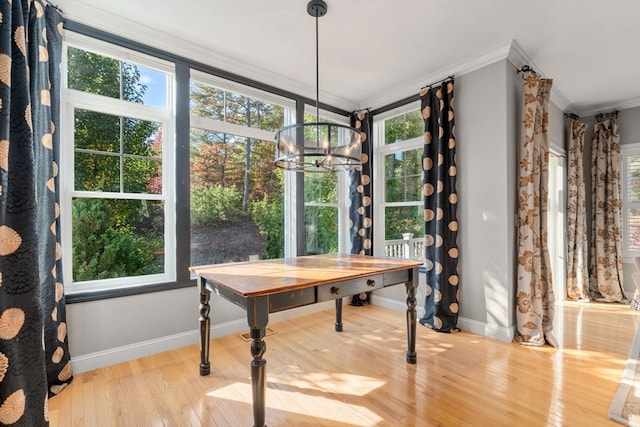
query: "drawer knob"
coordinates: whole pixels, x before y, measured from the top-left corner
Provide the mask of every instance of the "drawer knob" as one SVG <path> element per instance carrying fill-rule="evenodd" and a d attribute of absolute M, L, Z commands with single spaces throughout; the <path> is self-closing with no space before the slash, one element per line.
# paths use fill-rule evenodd
<path fill-rule="evenodd" d="M 371 279 L 368 279 L 366 284 L 370 287 L 374 287 L 375 285 L 375 280 Z"/>
<path fill-rule="evenodd" d="M 339 288 L 335 287 L 331 287 L 330 292 L 332 295 L 336 295 L 339 294 Z"/>

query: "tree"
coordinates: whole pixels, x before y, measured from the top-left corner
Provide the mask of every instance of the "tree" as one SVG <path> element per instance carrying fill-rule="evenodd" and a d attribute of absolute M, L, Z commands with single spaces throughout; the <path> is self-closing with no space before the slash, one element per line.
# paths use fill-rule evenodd
<path fill-rule="evenodd" d="M 267 240 L 267 257 L 280 256 L 283 250 L 282 181 L 282 173 L 275 170 L 273 163 L 275 147 L 273 142 L 255 140 L 240 136 L 200 129 L 191 129 L 191 187 L 192 201 L 191 206 L 192 224 L 223 227 L 225 221 L 237 220 L 241 215 L 235 211 L 236 195 L 240 196 L 242 210 L 251 217 Z M 284 108 L 239 94 L 222 90 L 205 84 L 191 82 L 191 113 L 197 115 L 238 125 L 276 131 L 283 124 Z M 231 208 L 234 213 L 226 212 Z"/>
<path fill-rule="evenodd" d="M 163 246 L 163 208 L 161 203 L 136 200 L 88 198 L 74 198 L 73 203 L 73 278 L 78 281 L 156 273 L 162 269 L 162 261 L 158 255 Z M 158 123 L 76 108 L 74 127 L 75 160 L 75 190 L 81 191 L 143 193 L 161 192 L 161 162 L 160 157 L 162 144 L 161 129 Z M 85 92 L 138 103 L 142 102 L 147 87 L 141 83 L 141 72 L 137 66 L 91 52 L 68 47 L 68 83 L 70 88 Z"/>

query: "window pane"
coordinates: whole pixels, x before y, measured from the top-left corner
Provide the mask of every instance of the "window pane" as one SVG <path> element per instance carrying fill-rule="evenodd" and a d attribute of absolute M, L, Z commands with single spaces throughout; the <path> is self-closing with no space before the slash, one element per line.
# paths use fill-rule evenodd
<path fill-rule="evenodd" d="M 116 155 L 109 155 L 95 154 L 88 152 L 75 152 L 75 190 L 82 191 L 120 192 L 120 157 Z"/>
<path fill-rule="evenodd" d="M 640 156 L 636 155 L 636 156 L 631 155 L 626 157 L 627 161 L 627 173 L 626 182 L 628 183 L 627 188 L 627 202 L 640 202 Z"/>
<path fill-rule="evenodd" d="M 75 109 L 74 138 L 75 148 L 116 153 L 120 152 L 120 140 L 121 118 L 117 116 L 90 111 L 82 109 Z"/>
<path fill-rule="evenodd" d="M 191 81 L 190 88 L 190 112 L 195 115 L 238 125 L 271 131 L 275 131 L 284 125 L 284 107 L 273 104 L 233 92 L 227 91 L 199 82 Z"/>
<path fill-rule="evenodd" d="M 160 160 L 154 159 L 135 157 L 126 157 L 124 160 L 124 168 L 123 173 L 124 187 L 123 191 L 127 193 L 143 193 L 162 194 L 162 165 Z"/>
<path fill-rule="evenodd" d="M 304 175 L 304 192 L 305 202 L 328 203 L 337 203 L 337 181 L 338 179 L 336 174 L 316 173 L 308 173 Z"/>
<path fill-rule="evenodd" d="M 390 144 L 411 139 L 424 135 L 424 122 L 421 115 L 420 110 L 408 113 L 385 120 L 385 144 Z"/>
<path fill-rule="evenodd" d="M 271 142 L 254 140 L 233 135 L 199 129 L 191 129 L 191 265 L 197 265 L 248 260 L 251 255 L 267 258 L 276 258 L 284 256 L 283 223 L 283 172 L 273 167 L 275 145 Z"/>
<path fill-rule="evenodd" d="M 389 240 L 402 239 L 403 233 L 413 233 L 414 237 L 424 236 L 424 210 L 423 206 L 403 206 L 399 207 L 385 207 L 385 240 Z"/>
<path fill-rule="evenodd" d="M 75 152 L 75 189 L 81 191 L 100 191 L 162 194 L 161 182 L 162 166 L 161 160 L 162 144 L 162 128 L 160 123 L 76 109 L 74 134 Z"/>
<path fill-rule="evenodd" d="M 73 246 L 73 281 L 83 281 L 163 273 L 164 269 L 164 203 L 160 201 L 74 198 L 72 202 Z"/>
<path fill-rule="evenodd" d="M 166 107 L 167 101 L 166 95 L 168 75 L 163 72 L 140 66 L 136 64 L 125 62 L 106 56 L 73 47 L 69 47 L 67 51 L 68 69 L 68 87 L 74 89 L 86 92 L 143 104 L 161 107 Z"/>
<path fill-rule="evenodd" d="M 305 206 L 304 210 L 305 220 L 305 255 L 310 255 L 332 253 L 337 253 L 339 245 L 338 234 L 338 207 L 333 207 Z"/>
<path fill-rule="evenodd" d="M 385 156 L 386 188 L 386 202 L 396 202 L 419 201 L 422 199 L 422 182 L 423 178 L 422 163 L 422 149 L 413 150 L 393 153 Z"/>

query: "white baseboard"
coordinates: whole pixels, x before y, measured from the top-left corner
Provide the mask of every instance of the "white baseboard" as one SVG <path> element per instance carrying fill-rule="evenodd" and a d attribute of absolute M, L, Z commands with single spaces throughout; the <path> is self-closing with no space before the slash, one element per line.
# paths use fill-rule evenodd
<path fill-rule="evenodd" d="M 511 342 L 515 333 L 515 325 L 509 328 L 493 325 L 462 317 L 458 317 L 458 327 L 463 330 L 494 339 L 506 342 Z M 372 295 L 371 304 L 399 312 L 406 312 L 406 303 L 398 300 Z M 418 320 L 424 315 L 424 307 L 418 305 L 416 308 Z"/>
<path fill-rule="evenodd" d="M 182 347 L 199 343 L 199 328 L 189 331 L 148 340 L 87 354 L 72 357 L 72 365 L 74 374 L 85 372 L 123 362 Z M 335 302 L 327 301 L 281 312 L 270 315 L 270 323 L 274 323 L 319 312 L 335 307 Z M 211 326 L 211 339 L 242 332 L 248 329 L 246 319 L 244 318 Z"/>
<path fill-rule="evenodd" d="M 515 334 L 515 325 L 508 327 L 502 327 L 462 317 L 458 317 L 458 327 L 461 329 L 490 338 L 505 342 L 511 342 Z"/>

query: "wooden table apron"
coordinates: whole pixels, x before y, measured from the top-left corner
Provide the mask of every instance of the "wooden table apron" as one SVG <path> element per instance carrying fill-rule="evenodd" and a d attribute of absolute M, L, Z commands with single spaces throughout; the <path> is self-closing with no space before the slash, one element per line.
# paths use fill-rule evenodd
<path fill-rule="evenodd" d="M 193 267 L 189 269 L 197 275 L 200 300 L 200 375 L 208 375 L 210 371 L 209 351 L 210 347 L 210 293 L 214 292 L 246 310 L 251 339 L 251 376 L 253 403 L 254 427 L 265 427 L 266 385 L 265 355 L 266 345 L 264 340 L 269 314 L 293 308 L 335 299 L 336 313 L 335 331 L 342 331 L 342 301 L 344 297 L 404 283 L 406 287 L 407 297 L 406 301 L 407 341 L 408 347 L 406 358 L 408 363 L 415 364 L 417 359 L 415 350 L 416 330 L 416 291 L 418 283 L 418 269 L 423 263 L 403 259 L 337 254 L 330 254 L 271 260 L 264 260 Z"/>

